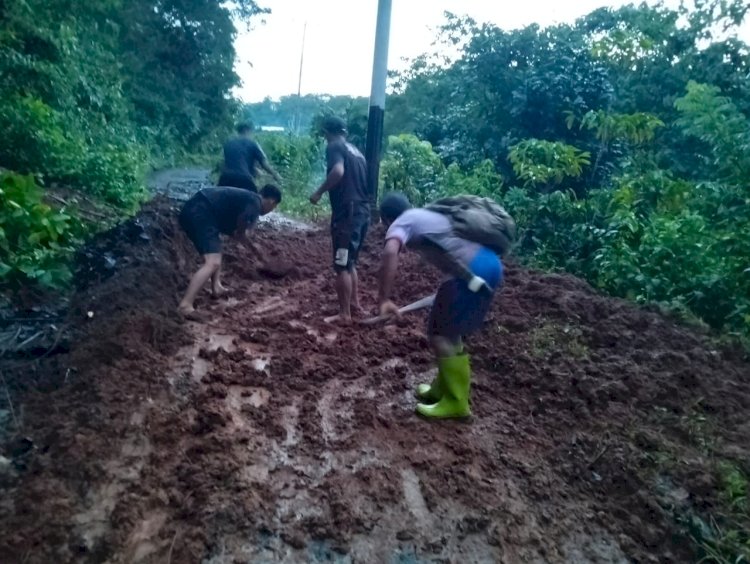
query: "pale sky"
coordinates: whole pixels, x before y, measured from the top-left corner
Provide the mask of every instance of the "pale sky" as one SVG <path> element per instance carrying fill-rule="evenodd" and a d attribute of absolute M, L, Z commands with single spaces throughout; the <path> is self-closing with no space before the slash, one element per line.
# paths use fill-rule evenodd
<path fill-rule="evenodd" d="M 377 0 L 260 0 L 259 4 L 270 7 L 272 11 L 262 24 L 258 19 L 249 33 L 240 32 L 236 44 L 238 56 L 237 70 L 244 84 L 235 93 L 247 102 L 259 101 L 268 96 L 275 98 L 297 92 L 303 28 L 307 21 L 301 94 L 320 93 L 368 96 L 370 92 Z M 630 2 L 619 0 L 438 0 L 393 0 L 388 69 L 399 70 L 405 67 L 404 58 L 411 58 L 428 51 L 436 36 L 435 29 L 444 21 L 443 12 L 448 11 L 461 15 L 469 15 L 478 22 L 490 22 L 508 31 L 533 23 L 545 26 L 557 23 L 572 23 L 575 19 L 603 6 L 617 7 Z M 750 44 L 750 21 L 746 21 L 739 33 L 741 38 Z M 676 5 L 678 0 L 669 0 L 667 5 Z"/>

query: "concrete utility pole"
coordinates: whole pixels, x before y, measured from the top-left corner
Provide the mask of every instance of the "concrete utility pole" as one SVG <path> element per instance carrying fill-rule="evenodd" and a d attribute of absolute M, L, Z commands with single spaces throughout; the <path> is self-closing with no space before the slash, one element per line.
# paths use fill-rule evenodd
<path fill-rule="evenodd" d="M 303 71 L 304 54 L 306 34 L 307 20 L 305 20 L 303 28 L 299 68 L 297 99 L 297 108 L 294 115 L 291 128 L 292 132 L 298 135 L 301 133 L 301 112 L 300 108 L 301 104 L 301 86 Z"/>
<path fill-rule="evenodd" d="M 392 1 L 388 0 L 378 0 L 378 6 L 372 80 L 365 155 L 368 167 L 368 189 L 372 206 L 373 220 L 377 220 L 379 215 L 377 209 L 379 169 L 382 150 L 386 87 L 388 51 Z"/>
<path fill-rule="evenodd" d="M 301 86 L 302 76 L 304 57 L 304 53 L 306 34 L 307 21 L 304 22 L 303 30 L 301 48 L 300 62 L 299 67 L 298 90 L 297 94 L 298 98 L 301 96 Z"/>

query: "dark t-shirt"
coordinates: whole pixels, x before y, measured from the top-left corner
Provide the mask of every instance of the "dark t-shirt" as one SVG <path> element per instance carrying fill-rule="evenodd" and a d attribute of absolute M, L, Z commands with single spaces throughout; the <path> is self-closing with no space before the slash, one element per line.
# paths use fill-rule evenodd
<path fill-rule="evenodd" d="M 224 157 L 224 172 L 237 174 L 252 177 L 256 176 L 256 166 L 266 158 L 260 146 L 254 141 L 245 137 L 237 137 L 226 142 L 223 147 Z"/>
<path fill-rule="evenodd" d="M 261 198 L 256 194 L 244 189 L 229 187 L 204 187 L 200 192 L 210 204 L 217 222 L 217 227 L 223 234 L 230 235 L 246 228 L 258 219 L 261 209 Z"/>
<path fill-rule="evenodd" d="M 326 152 L 327 168 L 328 174 L 337 163 L 344 163 L 344 175 L 338 184 L 328 192 L 334 218 L 348 215 L 351 209 L 351 204 L 368 202 L 367 189 L 366 162 L 364 157 L 354 145 L 343 140 L 337 140 L 328 144 Z"/>

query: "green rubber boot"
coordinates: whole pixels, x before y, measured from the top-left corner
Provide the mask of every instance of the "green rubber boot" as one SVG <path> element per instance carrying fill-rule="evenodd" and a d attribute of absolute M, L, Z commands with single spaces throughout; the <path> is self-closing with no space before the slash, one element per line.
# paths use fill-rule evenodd
<path fill-rule="evenodd" d="M 416 397 L 425 404 L 435 404 L 442 398 L 444 391 L 442 367 L 439 367 L 438 372 L 431 384 L 423 383 L 418 385 L 416 392 Z"/>
<path fill-rule="evenodd" d="M 443 380 L 443 367 L 445 363 L 439 363 L 438 368 L 438 372 L 436 376 L 430 384 L 424 383 L 418 384 L 415 396 L 425 404 L 435 404 L 442 398 L 445 388 Z M 459 345 L 457 355 L 463 355 L 464 348 L 463 345 Z"/>
<path fill-rule="evenodd" d="M 416 410 L 418 414 L 430 418 L 463 418 L 471 415 L 469 400 L 471 375 L 468 355 L 463 354 L 451 357 L 439 359 L 439 376 L 442 375 L 443 394 L 439 401 L 433 405 L 418 404 Z"/>

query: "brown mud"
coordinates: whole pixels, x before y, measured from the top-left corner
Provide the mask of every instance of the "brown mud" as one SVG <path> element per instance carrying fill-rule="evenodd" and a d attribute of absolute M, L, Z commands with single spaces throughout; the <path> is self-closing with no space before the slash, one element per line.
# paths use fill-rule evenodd
<path fill-rule="evenodd" d="M 176 204 L 163 199 L 151 203 L 133 222 L 95 241 L 80 264 L 79 287 L 69 311 L 76 334 L 68 349 L 39 360 L 11 359 L 3 367 L 19 427 L 7 420 L 9 438 L 0 451 L 0 562 L 577 562 L 689 562 L 697 556 L 676 519 L 681 514 L 711 514 L 718 506 L 716 460 L 731 461 L 750 472 L 750 368 L 740 351 L 719 348 L 706 336 L 644 309 L 599 295 L 579 279 L 508 266 L 505 285 L 482 332 L 468 342 L 474 368 L 473 418 L 466 422 L 429 422 L 414 416 L 414 387 L 434 374 L 420 310 L 388 326 L 340 328 L 321 321 L 336 310 L 327 233 L 271 222 L 260 225 L 254 240 L 269 258 L 261 266 L 243 246 L 227 245 L 223 275 L 230 294 L 221 301 L 202 294 L 197 305 L 211 314 L 208 323 L 182 322 L 173 310 L 198 257 L 175 224 Z M 416 257 L 406 255 L 400 271 L 396 301 L 402 306 L 433 292 L 439 277 Z M 381 229 L 370 234 L 359 269 L 365 314 L 373 313 Z"/>

